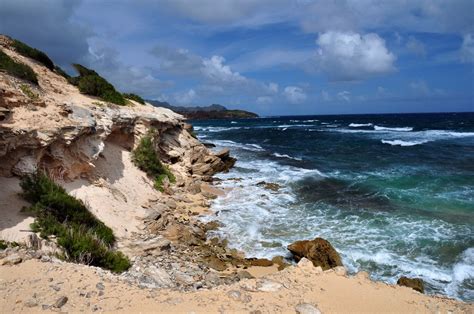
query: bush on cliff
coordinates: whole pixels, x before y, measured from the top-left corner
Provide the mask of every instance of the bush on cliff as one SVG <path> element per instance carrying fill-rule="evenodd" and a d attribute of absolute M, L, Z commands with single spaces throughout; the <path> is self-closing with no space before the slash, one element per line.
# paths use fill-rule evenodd
<path fill-rule="evenodd" d="M 81 93 L 93 96 L 99 97 L 105 101 L 114 103 L 118 105 L 126 105 L 126 101 L 124 97 L 119 92 L 115 90 L 114 86 L 94 71 L 87 68 L 79 64 L 73 64 L 73 65 L 80 75 L 77 77 L 73 77 L 69 78 L 69 82 L 74 85 L 78 86 Z"/>
<path fill-rule="evenodd" d="M 8 74 L 21 79 L 26 80 L 34 84 L 38 84 L 37 74 L 27 65 L 22 63 L 17 62 L 10 57 L 1 50 L 0 51 L 0 71 L 4 71 Z"/>
<path fill-rule="evenodd" d="M 35 174 L 24 177 L 20 184 L 23 190 L 22 196 L 33 205 L 26 209 L 35 214 L 36 218 L 32 226 L 33 231 L 40 232 L 41 237 L 56 236 L 58 244 L 64 249 L 65 254 L 64 258 L 71 261 L 88 264 L 109 269 L 115 272 L 122 272 L 129 268 L 131 262 L 120 252 L 115 251 L 111 248 L 115 240 L 112 230 L 94 216 L 86 207 L 83 202 L 70 195 L 61 187 L 44 174 L 39 172 Z"/>
<path fill-rule="evenodd" d="M 163 191 L 163 182 L 167 177 L 171 183 L 175 183 L 176 179 L 169 169 L 169 168 L 162 164 L 153 146 L 153 138 L 152 134 L 148 134 L 141 139 L 139 144 L 136 149 L 132 153 L 132 159 L 135 165 L 139 168 L 145 172 L 154 179 L 156 189 Z"/>
<path fill-rule="evenodd" d="M 53 61 L 43 52 L 37 49 L 33 48 L 22 42 L 18 40 L 13 40 L 12 47 L 14 47 L 16 51 L 20 54 L 24 56 L 35 60 L 47 67 L 49 69 L 53 71 L 55 66 L 54 65 Z"/>
<path fill-rule="evenodd" d="M 144 105 L 145 103 L 144 99 L 138 95 L 133 93 L 123 93 L 123 97 L 127 98 L 128 99 L 133 100 L 139 103 Z"/>

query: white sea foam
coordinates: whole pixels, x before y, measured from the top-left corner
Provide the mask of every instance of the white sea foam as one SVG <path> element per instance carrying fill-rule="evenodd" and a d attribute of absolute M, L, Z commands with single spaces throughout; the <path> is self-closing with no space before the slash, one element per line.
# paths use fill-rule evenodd
<path fill-rule="evenodd" d="M 231 124 L 237 124 L 237 122 L 235 121 L 231 121 Z"/>
<path fill-rule="evenodd" d="M 385 144 L 389 144 L 393 146 L 402 146 L 407 147 L 411 146 L 420 145 L 429 142 L 428 140 L 423 141 L 412 141 L 394 140 L 386 140 L 382 139 L 381 142 Z"/>
<path fill-rule="evenodd" d="M 299 161 L 303 160 L 301 158 L 293 157 L 286 154 L 280 154 L 275 152 L 275 153 L 272 154 L 273 156 L 281 158 L 286 158 L 295 160 Z"/>
<path fill-rule="evenodd" d="M 373 125 L 372 123 L 360 124 L 356 123 L 352 123 L 348 125 L 350 126 L 348 127 L 355 127 L 353 128 L 362 127 L 368 127 Z"/>
<path fill-rule="evenodd" d="M 217 146 L 224 147 L 230 147 L 257 152 L 264 151 L 266 150 L 259 145 L 257 144 L 251 144 L 239 143 L 229 140 L 211 140 L 213 141 L 209 141 Z"/>
<path fill-rule="evenodd" d="M 384 127 L 375 125 L 374 128 L 374 130 L 379 131 L 386 131 L 403 132 L 409 132 L 413 130 L 413 127 Z"/>

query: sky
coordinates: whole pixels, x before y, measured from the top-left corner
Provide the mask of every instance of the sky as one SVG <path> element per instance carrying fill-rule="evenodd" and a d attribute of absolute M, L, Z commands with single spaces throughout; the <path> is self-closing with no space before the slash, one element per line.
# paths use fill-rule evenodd
<path fill-rule="evenodd" d="M 474 0 L 468 0 L 249 0 L 0 0 L 0 33 L 6 34 L 44 51 L 58 64 L 72 74 L 71 63 L 80 63 L 95 70 L 122 91 L 136 93 L 147 99 L 154 99 L 185 106 L 217 104 L 253 111 L 265 116 L 274 115 L 331 114 L 416 112 L 474 111 Z"/>

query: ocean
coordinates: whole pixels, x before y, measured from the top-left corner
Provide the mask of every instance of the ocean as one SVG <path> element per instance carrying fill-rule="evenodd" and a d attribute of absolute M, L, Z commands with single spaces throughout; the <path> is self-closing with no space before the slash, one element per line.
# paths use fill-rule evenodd
<path fill-rule="evenodd" d="M 474 299 L 474 113 L 444 113 L 440 114 L 338 115 L 277 117 L 231 121 L 225 120 L 191 121 L 201 141 L 216 144 L 215 151 L 227 146 L 238 161 L 230 172 L 217 175 L 217 185 L 228 189 L 228 193 L 212 202 L 213 215 L 204 219 L 217 219 L 224 225 L 214 234 L 228 240 L 231 247 L 241 250 L 251 257 L 289 256 L 286 246 L 293 241 L 321 237 L 329 240 L 341 255 L 345 265 L 351 274 L 361 270 L 367 271 L 373 279 L 395 284 L 400 275 L 424 279 L 427 293 L 444 295 L 470 301 Z M 278 191 L 266 190 L 261 181 L 281 185 Z"/>

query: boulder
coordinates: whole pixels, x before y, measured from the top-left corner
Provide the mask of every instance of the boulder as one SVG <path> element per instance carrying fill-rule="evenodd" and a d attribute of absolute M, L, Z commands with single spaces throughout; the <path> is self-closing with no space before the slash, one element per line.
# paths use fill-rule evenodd
<path fill-rule="evenodd" d="M 257 186 L 261 186 L 266 189 L 269 190 L 274 191 L 272 192 L 276 192 L 282 187 L 279 184 L 270 182 L 261 181 L 256 184 Z"/>
<path fill-rule="evenodd" d="M 311 261 L 315 267 L 320 266 L 324 270 L 330 269 L 339 266 L 343 266 L 341 258 L 337 252 L 333 247 L 327 240 L 318 237 L 313 240 L 307 240 L 297 241 L 291 244 L 286 248 L 292 253 L 296 262 L 300 261 L 304 257 Z"/>
<path fill-rule="evenodd" d="M 321 314 L 321 312 L 318 308 L 311 304 L 307 303 L 299 303 L 295 308 L 296 313 L 299 314 Z"/>
<path fill-rule="evenodd" d="M 418 278 L 410 278 L 403 276 L 398 279 L 397 284 L 401 286 L 405 286 L 413 289 L 421 293 L 424 293 L 424 283 L 422 279 Z"/>
<path fill-rule="evenodd" d="M 0 265 L 15 265 L 21 263 L 23 259 L 22 258 L 20 255 L 15 253 L 16 254 L 13 254 L 9 255 L 2 260 L 1 259 Z"/>

